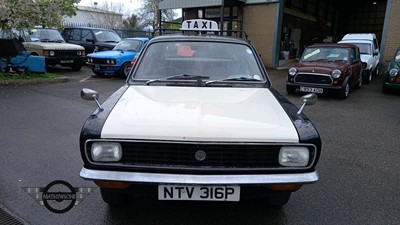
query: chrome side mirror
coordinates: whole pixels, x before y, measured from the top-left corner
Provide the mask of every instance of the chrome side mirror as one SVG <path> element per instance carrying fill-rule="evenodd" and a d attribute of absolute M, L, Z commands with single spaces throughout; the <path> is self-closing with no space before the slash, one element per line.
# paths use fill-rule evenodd
<path fill-rule="evenodd" d="M 313 93 L 312 93 L 305 95 L 301 97 L 301 104 L 302 104 L 298 112 L 297 111 L 297 115 L 300 115 L 302 111 L 306 105 L 314 105 L 317 101 L 318 97 L 317 94 Z"/>
<path fill-rule="evenodd" d="M 98 92 L 91 89 L 85 88 L 83 88 L 80 94 L 82 99 L 86 100 L 95 101 L 99 109 L 99 111 L 103 111 L 104 110 L 102 106 L 100 104 L 98 100 L 99 96 Z"/>

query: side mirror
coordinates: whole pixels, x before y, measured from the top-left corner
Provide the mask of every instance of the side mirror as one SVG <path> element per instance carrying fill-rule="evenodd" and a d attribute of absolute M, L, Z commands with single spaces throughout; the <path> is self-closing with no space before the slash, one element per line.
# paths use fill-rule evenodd
<path fill-rule="evenodd" d="M 373 56 L 377 56 L 378 54 L 378 52 L 374 52 L 373 55 Z"/>
<path fill-rule="evenodd" d="M 99 110 L 99 111 L 103 111 L 103 108 L 98 101 L 99 96 L 98 92 L 91 89 L 85 88 L 83 88 L 80 94 L 82 99 L 86 100 L 95 101 L 98 106 Z"/>
<path fill-rule="evenodd" d="M 317 101 L 318 97 L 317 94 L 313 93 L 312 93 L 305 95 L 301 97 L 301 104 L 302 104 L 298 112 L 297 111 L 297 115 L 300 115 L 302 111 L 306 105 L 314 105 Z"/>
<path fill-rule="evenodd" d="M 96 42 L 92 39 L 88 39 L 90 38 L 86 39 L 86 42 L 89 42 L 93 44 Z"/>

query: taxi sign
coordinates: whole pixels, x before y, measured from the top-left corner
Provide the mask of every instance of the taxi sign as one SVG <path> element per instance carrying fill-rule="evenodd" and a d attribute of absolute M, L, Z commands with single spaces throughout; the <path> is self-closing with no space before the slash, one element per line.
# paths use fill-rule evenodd
<path fill-rule="evenodd" d="M 218 26 L 218 25 L 215 21 L 209 20 L 198 19 L 195 19 L 191 20 L 186 20 L 182 22 L 182 28 L 179 30 L 188 31 L 219 31 Z"/>

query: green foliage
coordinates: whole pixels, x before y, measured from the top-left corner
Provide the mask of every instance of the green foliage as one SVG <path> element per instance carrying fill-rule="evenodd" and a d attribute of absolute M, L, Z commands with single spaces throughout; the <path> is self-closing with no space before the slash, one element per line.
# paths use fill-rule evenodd
<path fill-rule="evenodd" d="M 59 75 L 52 73 L 43 73 L 45 74 L 39 73 L 34 73 L 25 75 L 13 74 L 8 74 L 0 73 L 0 80 L 4 81 L 11 80 L 29 80 L 48 79 L 54 79 L 59 77 Z"/>
<path fill-rule="evenodd" d="M 26 28 L 30 29 L 35 26 L 54 27 L 61 28 L 62 22 L 62 17 L 66 15 L 69 16 L 76 15 L 77 8 L 75 4 L 78 1 L 74 0 L 0 0 L 0 28 L 4 30 L 9 31 L 13 28 L 19 29 Z"/>

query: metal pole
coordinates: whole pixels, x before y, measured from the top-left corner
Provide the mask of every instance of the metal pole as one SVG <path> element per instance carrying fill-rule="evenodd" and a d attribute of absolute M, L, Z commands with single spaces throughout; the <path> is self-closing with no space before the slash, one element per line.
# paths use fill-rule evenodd
<path fill-rule="evenodd" d="M 223 32 L 224 16 L 224 1 L 226 0 L 221 0 L 221 9 L 220 24 L 220 34 L 221 36 Z"/>

